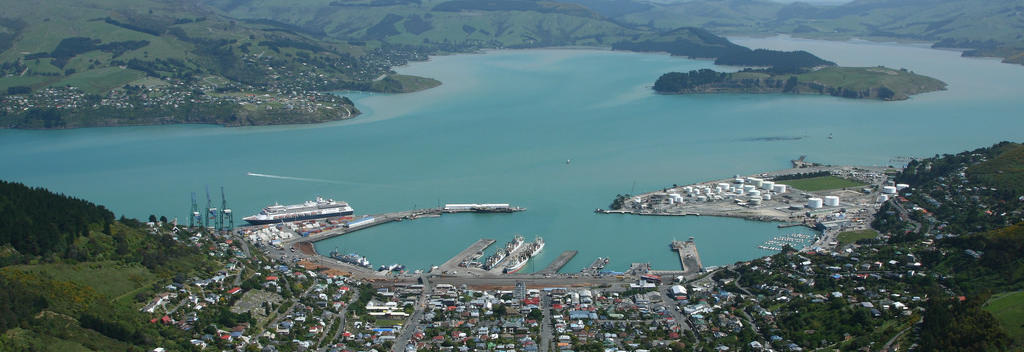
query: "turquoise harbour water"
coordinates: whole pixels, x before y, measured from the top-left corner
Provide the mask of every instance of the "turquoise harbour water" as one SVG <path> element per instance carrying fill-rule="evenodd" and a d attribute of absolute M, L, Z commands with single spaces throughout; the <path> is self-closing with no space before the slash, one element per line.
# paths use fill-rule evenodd
<path fill-rule="evenodd" d="M 884 44 L 815 41 L 779 37 L 762 39 L 736 38 L 738 43 L 754 47 L 807 50 L 843 65 L 903 67 L 947 81 L 949 91 L 924 94 L 903 102 L 883 102 L 814 96 L 756 95 L 661 96 L 648 89 L 662 72 L 712 67 L 711 62 L 659 55 L 587 50 L 519 50 L 439 57 L 400 68 L 399 72 L 439 78 L 445 85 L 427 91 L 401 95 L 352 94 L 363 115 L 353 120 L 317 125 L 229 128 L 210 126 L 163 126 L 44 131 L 0 130 L 0 178 L 48 188 L 106 205 L 119 214 L 143 219 L 152 213 L 186 220 L 190 192 L 197 192 L 205 204 L 204 187 L 209 186 L 217 207 L 221 184 L 239 219 L 273 202 L 294 203 L 322 195 L 350 201 L 361 215 L 462 202 L 507 202 L 530 209 L 513 215 L 455 215 L 383 225 L 317 244 L 323 253 L 335 248 L 367 255 L 374 265 L 400 263 L 419 269 L 439 264 L 483 236 L 505 242 L 515 233 L 546 238 L 548 247 L 525 271 L 539 270 L 565 249 L 580 250 L 564 271 L 577 271 L 599 256 L 611 256 L 610 270 L 623 270 L 632 262 L 650 262 L 657 268 L 678 269 L 678 257 L 667 247 L 671 240 L 695 237 L 705 265 L 722 265 L 766 255 L 754 245 L 783 232 L 809 232 L 805 228 L 777 229 L 776 224 L 707 217 L 666 218 L 592 214 L 593 209 L 607 207 L 614 195 L 788 167 L 788 160 L 806 154 L 810 160 L 836 164 L 884 165 L 896 156 L 922 156 L 959 151 L 1023 137 L 1024 67 L 999 63 L 995 60 L 960 58 L 957 52 Z M 803 137 L 796 140 L 758 141 L 765 137 Z M 297 179 L 248 176 L 249 172 Z"/>

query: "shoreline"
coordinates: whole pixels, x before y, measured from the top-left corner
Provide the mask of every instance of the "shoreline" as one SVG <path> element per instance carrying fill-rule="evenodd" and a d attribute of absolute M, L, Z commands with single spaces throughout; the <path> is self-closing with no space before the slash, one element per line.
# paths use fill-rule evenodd
<path fill-rule="evenodd" d="M 883 194 L 884 174 L 891 168 L 872 166 L 811 166 L 784 169 L 731 178 L 704 181 L 685 185 L 677 185 L 635 195 L 626 195 L 614 202 L 622 205 L 619 209 L 595 209 L 595 213 L 647 216 L 710 216 L 736 218 L 750 221 L 769 222 L 779 222 L 779 228 L 801 226 L 822 232 L 821 238 L 805 249 L 833 249 L 836 235 L 842 231 L 870 228 L 871 220 L 882 203 L 875 201 Z M 799 175 L 817 173 L 850 176 L 858 181 L 863 181 L 864 185 L 809 191 L 805 191 L 787 184 L 788 180 L 800 179 Z M 757 196 L 734 192 L 711 191 L 723 184 L 744 186 L 748 184 L 739 180 L 763 181 L 762 185 L 782 185 L 781 192 L 756 186 Z M 811 207 L 812 199 L 836 197 L 836 205 Z M 843 217 L 835 217 L 835 213 L 842 213 Z M 861 188 L 860 192 L 848 188 Z M 779 177 L 783 180 L 772 181 Z M 761 198 L 762 191 L 766 199 Z"/>
<path fill-rule="evenodd" d="M 404 74 L 393 69 L 407 67 L 416 63 L 429 62 L 436 56 L 445 56 L 469 54 L 485 54 L 504 51 L 530 50 L 534 51 L 549 50 L 574 50 L 583 51 L 618 52 L 641 54 L 649 54 L 675 56 L 665 52 L 646 52 L 622 50 L 614 50 L 609 47 L 599 46 L 558 46 L 523 48 L 487 48 L 464 52 L 439 53 L 427 56 L 426 60 L 411 61 L 399 66 L 392 67 L 393 72 Z M 214 123 L 199 123 L 185 122 L 179 123 L 125 124 L 90 126 L 67 128 L 30 128 L 0 127 L 0 129 L 23 130 L 65 130 L 89 128 L 129 127 L 175 125 L 186 125 L 191 124 L 216 126 L 228 128 L 237 127 L 299 126 L 308 126 L 349 120 L 362 115 L 358 114 L 350 118 L 328 121 L 249 125 L 226 125 Z M 778 38 L 782 39 L 847 43 L 855 45 L 859 43 L 857 38 L 848 38 L 844 40 L 835 40 L 815 38 L 810 38 L 776 33 L 771 35 L 759 36 L 743 35 L 725 36 L 729 41 L 735 40 L 766 38 Z M 891 42 L 860 40 L 869 45 L 884 45 L 889 44 L 902 47 L 914 47 L 933 50 L 950 51 L 945 48 L 941 49 L 917 45 L 910 45 L 900 42 Z M 381 94 L 401 94 L 427 91 L 435 87 L 410 92 L 390 93 L 368 91 L 346 90 L 351 92 Z M 973 59 L 994 60 L 998 58 L 970 57 L 959 56 L 965 59 Z M 705 61 L 709 58 L 691 58 L 680 56 L 685 59 Z M 319 92 L 323 93 L 342 92 L 337 90 Z M 739 66 L 726 66 L 722 67 L 734 68 Z M 419 76 L 420 77 L 434 79 L 429 77 Z"/>

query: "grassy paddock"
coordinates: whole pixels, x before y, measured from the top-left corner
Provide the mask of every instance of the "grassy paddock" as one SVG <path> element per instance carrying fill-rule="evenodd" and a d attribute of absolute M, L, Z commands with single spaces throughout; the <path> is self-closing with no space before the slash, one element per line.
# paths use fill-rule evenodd
<path fill-rule="evenodd" d="M 851 187 L 857 187 L 864 186 L 865 184 L 855 181 L 834 176 L 822 176 L 818 177 L 779 181 L 779 183 L 785 184 L 789 186 L 800 190 L 812 192 L 814 191 L 827 190 Z"/>
<path fill-rule="evenodd" d="M 27 272 L 37 272 L 58 281 L 67 281 L 93 288 L 97 293 L 112 298 L 119 296 L 144 286 L 148 286 L 156 280 L 155 276 L 144 267 L 140 265 L 126 265 L 112 261 L 107 262 L 88 262 L 77 264 L 48 264 L 15 266 L 16 269 Z"/>
<path fill-rule="evenodd" d="M 1009 336 L 1013 337 L 1016 345 L 1019 346 L 1024 345 L 1024 291 L 1011 292 L 995 295 L 985 304 L 984 309 L 993 315 L 1000 323 Z"/>
<path fill-rule="evenodd" d="M 878 232 L 869 228 L 864 230 L 850 231 L 842 232 L 837 235 L 838 241 L 840 245 L 845 245 L 850 244 L 862 239 L 869 239 L 874 238 L 878 236 Z"/>

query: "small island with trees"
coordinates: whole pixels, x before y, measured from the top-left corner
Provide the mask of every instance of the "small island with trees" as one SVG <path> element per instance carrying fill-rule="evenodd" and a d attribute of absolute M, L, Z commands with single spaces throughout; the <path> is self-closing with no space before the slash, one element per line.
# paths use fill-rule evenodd
<path fill-rule="evenodd" d="M 914 73 L 904 69 L 893 69 L 880 66 L 876 67 L 849 67 L 825 66 L 806 69 L 782 69 L 778 68 L 758 69 L 746 69 L 732 73 L 704 69 L 685 72 L 672 72 L 664 74 L 655 82 L 653 89 L 659 93 L 668 94 L 741 93 L 782 93 L 827 95 L 857 99 L 875 99 L 889 101 L 904 100 L 915 94 L 944 90 L 947 84 L 934 78 Z"/>

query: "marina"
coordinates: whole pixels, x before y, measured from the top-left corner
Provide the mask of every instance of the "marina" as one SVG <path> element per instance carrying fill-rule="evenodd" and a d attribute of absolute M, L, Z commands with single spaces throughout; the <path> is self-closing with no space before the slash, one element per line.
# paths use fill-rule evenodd
<path fill-rule="evenodd" d="M 785 246 L 789 246 L 797 250 L 806 250 L 819 240 L 820 236 L 796 233 L 772 237 L 756 247 L 760 249 L 772 251 L 781 251 Z"/>

